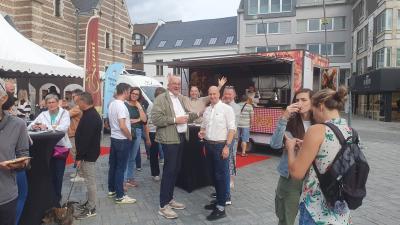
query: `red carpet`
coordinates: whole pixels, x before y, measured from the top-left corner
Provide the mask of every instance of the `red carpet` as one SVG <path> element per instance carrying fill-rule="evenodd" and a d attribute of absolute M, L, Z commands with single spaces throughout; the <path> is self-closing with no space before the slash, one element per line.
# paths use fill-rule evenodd
<path fill-rule="evenodd" d="M 101 147 L 100 154 L 100 156 L 109 154 L 110 150 L 110 147 Z M 72 156 L 72 154 L 69 154 L 67 160 L 67 165 L 73 164 L 74 162 Z"/>
<path fill-rule="evenodd" d="M 236 160 L 236 167 L 239 168 L 247 166 L 254 163 L 266 160 L 270 158 L 269 156 L 257 155 L 253 154 L 249 154 L 245 157 L 240 156 L 242 155 L 237 155 Z"/>
<path fill-rule="evenodd" d="M 242 157 L 239 155 L 238 154 L 236 160 L 237 168 L 239 168 L 244 167 L 254 163 L 269 159 L 271 157 L 260 155 L 250 154 L 249 153 L 247 157 Z M 108 147 L 101 147 L 101 151 L 100 156 L 109 154 L 110 150 L 110 148 Z M 67 159 L 67 165 L 73 164 L 74 162 L 70 153 Z"/>

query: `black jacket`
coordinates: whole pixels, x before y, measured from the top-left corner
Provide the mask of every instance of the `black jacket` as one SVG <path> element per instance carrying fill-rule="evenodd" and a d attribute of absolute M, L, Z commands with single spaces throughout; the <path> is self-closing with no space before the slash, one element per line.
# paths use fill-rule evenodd
<path fill-rule="evenodd" d="M 100 146 L 102 126 L 102 121 L 100 116 L 96 110 L 92 107 L 84 111 L 76 130 L 75 137 L 76 150 L 77 150 L 76 160 L 81 160 L 91 162 L 95 162 L 100 154 Z"/>

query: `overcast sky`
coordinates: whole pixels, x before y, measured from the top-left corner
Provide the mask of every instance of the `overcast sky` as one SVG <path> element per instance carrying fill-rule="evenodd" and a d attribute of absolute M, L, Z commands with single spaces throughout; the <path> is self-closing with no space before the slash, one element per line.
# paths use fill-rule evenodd
<path fill-rule="evenodd" d="M 126 0 L 133 23 L 143 23 L 156 22 L 160 19 L 165 21 L 178 20 L 188 21 L 206 19 L 218 18 L 232 16 L 236 16 L 240 1 L 241 0 Z"/>

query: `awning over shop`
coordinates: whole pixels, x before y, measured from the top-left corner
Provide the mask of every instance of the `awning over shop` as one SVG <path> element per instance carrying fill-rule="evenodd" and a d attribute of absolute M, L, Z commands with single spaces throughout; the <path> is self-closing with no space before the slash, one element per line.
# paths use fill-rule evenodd
<path fill-rule="evenodd" d="M 374 70 L 362 75 L 354 76 L 350 77 L 350 83 L 351 91 L 357 93 L 374 93 L 383 92 L 400 91 L 400 68 L 383 68 Z"/>
<path fill-rule="evenodd" d="M 146 63 L 149 64 L 162 65 L 170 67 L 174 67 L 185 68 L 189 67 L 194 68 L 207 67 L 224 66 L 228 66 L 244 64 L 250 65 L 251 64 L 261 64 L 259 63 L 268 64 L 274 64 L 291 63 L 291 61 L 289 60 L 272 57 L 265 56 L 261 56 L 256 54 L 237 54 L 233 55 L 228 55 L 216 56 L 193 58 L 188 58 L 174 61 L 164 62 Z"/>
<path fill-rule="evenodd" d="M 1 33 L 0 38 L 0 70 L 6 71 L 19 72 L 30 75 L 32 77 L 44 75 L 48 75 L 83 78 L 84 76 L 84 69 L 48 51 L 26 38 L 11 26 L 0 13 L 0 29 Z"/>

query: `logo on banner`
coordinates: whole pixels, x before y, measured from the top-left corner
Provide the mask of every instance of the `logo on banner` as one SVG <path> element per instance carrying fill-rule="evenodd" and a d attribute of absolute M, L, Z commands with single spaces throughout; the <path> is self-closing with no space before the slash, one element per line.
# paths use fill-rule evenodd
<path fill-rule="evenodd" d="M 86 35 L 86 44 L 85 49 L 86 47 L 85 58 L 85 90 L 93 95 L 94 106 L 98 109 L 101 105 L 101 97 L 100 78 L 99 73 L 98 40 L 99 17 L 94 16 L 89 19 L 87 26 Z"/>

